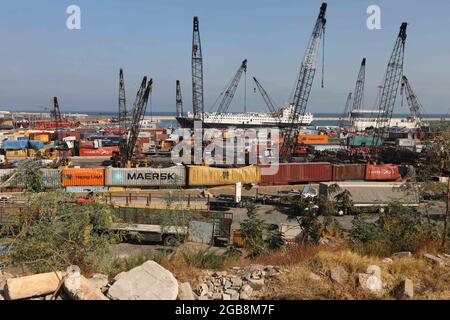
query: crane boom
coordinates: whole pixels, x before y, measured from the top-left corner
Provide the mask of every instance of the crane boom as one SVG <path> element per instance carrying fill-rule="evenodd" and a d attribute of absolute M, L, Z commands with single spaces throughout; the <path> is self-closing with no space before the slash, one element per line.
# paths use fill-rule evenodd
<path fill-rule="evenodd" d="M 362 106 L 364 98 L 365 76 L 366 62 L 366 58 L 363 58 L 361 64 L 356 83 L 354 93 L 354 97 L 351 111 L 358 111 L 362 109 Z"/>
<path fill-rule="evenodd" d="M 421 117 L 420 113 L 423 108 L 419 100 L 413 90 L 406 76 L 402 76 L 401 94 L 405 93 L 406 94 L 406 98 L 410 109 L 410 116 L 411 120 L 419 120 L 419 122 Z"/>
<path fill-rule="evenodd" d="M 247 71 L 247 59 L 243 60 L 240 66 L 234 76 L 229 85 L 226 89 L 224 93 L 223 97 L 219 105 L 217 112 L 219 114 L 226 113 L 230 105 L 235 94 L 237 88 L 239 84 L 242 74 L 243 73 Z"/>
<path fill-rule="evenodd" d="M 147 77 L 144 77 L 141 83 L 141 85 L 137 93 L 135 101 L 133 106 L 132 117 L 132 122 L 129 131 L 128 136 L 125 142 L 121 147 L 121 165 L 124 166 L 133 159 L 135 150 L 136 144 L 139 134 L 141 128 L 141 124 L 145 114 L 150 94 L 152 90 L 153 81 L 151 78 L 147 83 Z"/>
<path fill-rule="evenodd" d="M 350 92 L 347 97 L 346 103 L 344 109 L 344 111 L 341 118 L 340 118 L 338 126 L 339 130 L 339 132 L 344 125 L 344 121 L 349 118 L 347 117 L 350 115 L 348 115 L 351 103 L 352 103 L 352 92 Z"/>
<path fill-rule="evenodd" d="M 59 128 L 62 124 L 62 120 L 59 105 L 57 97 L 53 97 L 53 108 L 51 112 L 51 116 L 53 121 L 56 123 L 56 127 Z"/>
<path fill-rule="evenodd" d="M 264 100 L 266 104 L 266 105 L 271 113 L 276 113 L 277 111 L 277 110 L 273 101 L 270 97 L 266 91 L 255 77 L 253 77 L 255 84 Z"/>
<path fill-rule="evenodd" d="M 129 124 L 128 122 L 126 104 L 125 88 L 124 81 L 123 69 L 121 68 L 119 72 L 119 94 L 118 98 L 119 118 L 119 127 L 124 130 L 126 130 Z"/>
<path fill-rule="evenodd" d="M 203 65 L 201 45 L 200 37 L 199 22 L 198 17 L 193 17 L 193 28 L 192 51 L 192 59 L 191 63 L 192 69 L 192 91 L 193 107 L 194 119 L 203 121 L 204 105 L 203 82 Z"/>
<path fill-rule="evenodd" d="M 295 149 L 297 142 L 297 136 L 300 125 L 296 125 L 304 118 L 308 101 L 316 70 L 316 63 L 320 42 L 325 31 L 326 19 L 325 17 L 326 13 L 327 3 L 322 3 L 319 14 L 317 19 L 303 60 L 297 78 L 293 96 L 291 100 L 291 106 L 293 106 L 293 110 L 291 114 L 290 124 L 285 132 L 283 145 L 281 149 L 282 156 L 290 157 Z"/>
<path fill-rule="evenodd" d="M 181 117 L 183 114 L 183 107 L 182 98 L 180 81 L 178 80 L 176 80 L 176 113 L 177 117 Z"/>
<path fill-rule="evenodd" d="M 383 139 L 386 132 L 388 132 L 390 123 L 395 105 L 396 98 L 403 73 L 404 54 L 405 44 L 407 36 L 406 32 L 407 28 L 407 22 L 402 22 L 399 33 L 397 37 L 395 45 L 387 66 L 378 107 L 378 114 L 376 124 L 376 130 L 374 133 L 374 145 L 376 145 Z"/>

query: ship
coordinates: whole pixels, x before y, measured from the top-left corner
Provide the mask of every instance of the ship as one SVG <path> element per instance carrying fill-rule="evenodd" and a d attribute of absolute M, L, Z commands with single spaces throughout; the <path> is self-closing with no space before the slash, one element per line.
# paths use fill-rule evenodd
<path fill-rule="evenodd" d="M 236 127 L 240 128 L 263 127 L 277 127 L 282 128 L 292 125 L 292 114 L 294 111 L 294 105 L 283 106 L 278 112 L 253 112 L 231 113 L 227 113 L 207 112 L 203 113 L 203 126 L 211 128 L 219 128 Z M 180 126 L 184 128 L 192 128 L 194 125 L 194 113 L 188 112 L 186 116 L 177 116 L 176 119 Z M 309 113 L 305 113 L 303 117 L 297 116 L 294 120 L 294 124 L 306 126 L 310 125 L 313 120 L 313 114 Z"/>
<path fill-rule="evenodd" d="M 378 110 L 358 110 L 350 112 L 351 125 L 358 131 L 363 131 L 367 128 L 373 128 L 377 127 L 377 120 L 379 112 Z M 405 129 L 411 129 L 418 128 L 421 124 L 420 118 L 412 116 L 400 118 L 393 118 L 390 120 L 389 127 L 395 127 Z"/>

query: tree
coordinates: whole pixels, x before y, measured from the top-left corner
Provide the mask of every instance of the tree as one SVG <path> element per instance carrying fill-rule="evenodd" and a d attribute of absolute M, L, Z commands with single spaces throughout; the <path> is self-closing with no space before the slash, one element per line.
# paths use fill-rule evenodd
<path fill-rule="evenodd" d="M 248 218 L 243 221 L 240 225 L 240 230 L 241 234 L 245 239 L 245 244 L 244 246 L 249 252 L 250 257 L 255 257 L 261 254 L 265 249 L 264 233 L 267 229 L 267 225 L 265 221 L 258 216 L 257 211 L 257 207 L 253 202 L 247 206 L 247 214 Z"/>
<path fill-rule="evenodd" d="M 112 210 L 101 197 L 97 196 L 96 201 L 88 203 L 79 203 L 73 194 L 59 190 L 54 192 L 28 194 L 25 208 L 20 212 L 10 213 L 16 231 L 5 256 L 6 261 L 13 266 L 25 266 L 35 272 L 46 272 L 58 270 L 64 270 L 67 265 L 76 264 L 86 272 L 96 271 L 101 267 L 104 258 L 109 256 L 112 244 L 117 242 L 120 236 L 109 231 L 108 227 L 112 219 Z"/>
<path fill-rule="evenodd" d="M 40 170 L 42 166 L 41 161 L 37 159 L 27 159 L 20 162 L 11 183 L 14 186 L 22 187 L 28 192 L 41 192 L 45 190 L 43 174 Z"/>

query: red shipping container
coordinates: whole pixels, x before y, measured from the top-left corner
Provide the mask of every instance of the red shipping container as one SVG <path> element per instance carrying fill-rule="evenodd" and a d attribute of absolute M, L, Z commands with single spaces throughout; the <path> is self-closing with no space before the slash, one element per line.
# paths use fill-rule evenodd
<path fill-rule="evenodd" d="M 138 140 L 136 141 L 143 143 L 148 143 L 150 142 L 150 138 L 148 137 L 138 137 Z"/>
<path fill-rule="evenodd" d="M 101 156 L 110 157 L 112 156 L 114 151 L 119 151 L 119 147 L 115 146 L 113 147 L 106 147 L 94 149 L 80 149 L 79 155 L 82 156 Z"/>
<path fill-rule="evenodd" d="M 94 143 L 93 141 L 81 140 L 79 142 L 79 148 L 82 149 L 94 149 Z"/>
<path fill-rule="evenodd" d="M 330 163 L 320 162 L 316 163 L 283 163 L 279 164 L 278 172 L 273 175 L 268 175 L 261 171 L 261 183 L 264 184 L 295 183 L 314 182 L 332 181 L 332 166 Z M 265 165 L 261 168 L 268 167 L 268 165 Z"/>
<path fill-rule="evenodd" d="M 364 180 L 365 176 L 365 170 L 366 172 L 365 164 L 343 164 L 341 165 L 333 165 L 333 181 L 357 180 Z"/>
<path fill-rule="evenodd" d="M 400 178 L 399 171 L 399 169 L 397 165 L 390 164 L 380 165 L 371 165 L 367 164 L 366 169 L 365 180 L 374 181 L 391 181 L 396 180 Z"/>

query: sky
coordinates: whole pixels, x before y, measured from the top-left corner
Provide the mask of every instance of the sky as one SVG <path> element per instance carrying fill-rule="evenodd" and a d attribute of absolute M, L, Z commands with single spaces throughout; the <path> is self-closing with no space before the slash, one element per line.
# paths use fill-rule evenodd
<path fill-rule="evenodd" d="M 95 0 L 36 0 L 3 1 L 0 17 L 0 110 L 42 110 L 50 105 L 51 98 L 58 95 L 61 111 L 82 111 L 117 112 L 119 67 L 124 68 L 127 99 L 130 107 L 143 76 L 147 75 L 155 79 L 150 107 L 152 111 L 175 112 L 175 80 L 181 80 L 184 110 L 192 110 L 191 63 L 192 17 L 199 16 L 204 66 L 205 110 L 212 108 L 216 99 L 235 73 L 243 59 L 248 59 L 247 77 L 242 79 L 229 111 L 243 111 L 246 86 L 246 110 L 265 111 L 265 104 L 258 92 L 254 92 L 253 75 L 257 78 L 278 105 L 287 103 L 322 1 L 314 0 L 229 0 L 225 1 L 209 0 Z M 322 66 L 320 57 L 307 111 L 315 113 L 339 113 L 343 111 L 348 92 L 353 91 L 362 56 L 367 58 L 365 100 L 365 108 L 373 108 L 378 90 L 401 23 L 408 22 L 404 70 L 427 113 L 447 113 L 450 107 L 450 0 L 328 0 L 325 42 L 325 88 L 320 87 Z M 70 30 L 66 27 L 67 7 L 74 4 L 81 8 L 81 30 Z M 366 11 L 369 5 L 378 5 L 381 10 L 381 30 L 369 30 L 365 24 L 369 15 Z M 408 113 L 406 103 L 402 108 L 398 97 L 395 113 Z"/>

